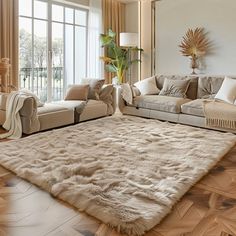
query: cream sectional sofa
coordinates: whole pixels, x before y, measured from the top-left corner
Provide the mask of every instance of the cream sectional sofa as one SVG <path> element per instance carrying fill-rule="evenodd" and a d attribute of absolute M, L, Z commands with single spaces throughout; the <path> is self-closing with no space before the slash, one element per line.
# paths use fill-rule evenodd
<path fill-rule="evenodd" d="M 47 103 L 43 106 L 37 108 L 37 114 L 40 124 L 40 131 L 46 130 L 50 129 L 80 122 L 106 116 L 108 115 L 112 115 L 115 110 L 115 90 L 113 87 L 111 95 L 112 97 L 112 103 L 109 107 L 104 101 L 100 100 L 94 100 L 90 99 L 86 102 L 77 100 L 62 101 L 50 103 Z M 31 125 L 31 117 L 35 111 L 33 107 L 33 98 L 30 97 L 25 100 L 24 105 L 20 111 L 21 120 L 23 133 L 28 134 L 33 133 Z M 6 113 L 6 103 L 8 94 L 0 93 L 0 125 L 4 124 Z M 103 88 L 104 88 L 108 85 L 104 85 Z"/>
<path fill-rule="evenodd" d="M 213 99 L 215 94 L 217 93 L 221 86 L 225 77 L 223 76 L 219 77 L 213 76 L 166 76 L 160 75 L 162 76 L 156 76 L 156 81 L 157 87 L 161 90 L 163 86 L 165 78 L 174 79 L 184 79 L 191 78 L 191 81 L 188 90 L 186 94 L 188 98 L 180 98 L 167 96 L 155 95 L 144 95 L 136 96 L 133 101 L 133 105 L 128 105 L 120 95 L 119 103 L 119 107 L 122 113 L 127 115 L 131 115 L 157 119 L 167 121 L 190 125 L 205 128 L 210 128 L 205 126 L 205 118 L 203 108 L 203 101 L 206 99 Z M 222 130 L 224 129 L 213 128 L 218 130 Z M 232 132 L 236 132 L 233 130 L 229 130 Z M 223 131 L 229 131 L 228 129 Z"/>

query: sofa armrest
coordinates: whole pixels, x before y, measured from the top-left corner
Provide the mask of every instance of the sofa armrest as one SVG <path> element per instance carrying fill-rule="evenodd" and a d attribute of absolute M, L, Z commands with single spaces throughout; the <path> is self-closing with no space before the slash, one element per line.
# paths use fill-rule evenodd
<path fill-rule="evenodd" d="M 0 126 L 3 125 L 6 119 L 6 106 L 8 94 L 6 93 L 1 93 L 0 91 Z"/>
<path fill-rule="evenodd" d="M 124 107 L 126 106 L 125 103 L 124 99 L 123 99 L 121 94 L 122 92 L 122 88 L 119 86 L 118 85 L 115 89 L 116 93 L 116 100 L 115 98 L 116 103 L 116 107 L 118 107 L 121 113 L 122 112 L 123 112 Z"/>
<path fill-rule="evenodd" d="M 6 106 L 8 94 L 6 93 L 0 93 L 0 110 L 2 110 L 6 111 Z"/>
<path fill-rule="evenodd" d="M 21 120 L 22 124 L 22 132 L 26 134 L 28 134 L 32 133 L 32 129 L 31 124 L 32 117 L 35 111 L 34 104 L 34 99 L 31 97 L 29 97 L 25 99 L 24 104 L 19 113 L 20 113 Z"/>

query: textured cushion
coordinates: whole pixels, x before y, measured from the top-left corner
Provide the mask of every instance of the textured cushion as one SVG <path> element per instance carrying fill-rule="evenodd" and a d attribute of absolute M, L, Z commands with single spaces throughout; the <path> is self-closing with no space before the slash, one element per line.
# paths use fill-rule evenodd
<path fill-rule="evenodd" d="M 214 98 L 216 94 L 219 90 L 223 82 L 224 78 L 225 77 L 215 77 L 210 76 L 206 77 L 199 77 L 198 86 L 198 98 L 202 98 L 205 99 L 210 98 Z"/>
<path fill-rule="evenodd" d="M 168 112 L 175 113 L 180 113 L 181 111 L 181 105 L 190 101 L 190 99 L 180 98 L 164 96 L 156 95 L 151 95 L 141 96 L 143 95 L 135 97 L 134 100 L 134 106 L 138 108 L 143 108 L 155 110 Z"/>
<path fill-rule="evenodd" d="M 187 98 L 192 99 L 192 100 L 197 98 L 198 84 L 198 77 L 194 76 L 187 76 L 169 75 L 167 76 L 163 75 L 159 75 L 161 76 L 156 76 L 156 80 L 157 86 L 160 90 L 164 87 L 163 86 L 165 79 L 166 78 L 174 80 L 190 80 L 190 83 L 187 92 L 186 91 Z"/>
<path fill-rule="evenodd" d="M 155 76 L 152 77 L 148 78 L 147 78 L 138 82 L 137 82 L 134 84 L 139 90 L 142 96 L 143 95 L 148 95 L 159 94 L 160 90 L 157 88 Z"/>
<path fill-rule="evenodd" d="M 86 78 L 81 80 L 81 84 L 89 84 L 89 90 L 88 99 L 92 99 L 99 100 L 99 95 L 102 89 L 103 84 L 104 86 L 105 80 L 103 79 L 92 79 Z"/>
<path fill-rule="evenodd" d="M 193 115 L 197 116 L 204 117 L 203 102 L 206 99 L 197 99 L 192 101 L 191 101 L 182 105 L 181 106 L 181 112 L 185 114 Z"/>
<path fill-rule="evenodd" d="M 159 94 L 165 96 L 178 97 L 187 98 L 186 93 L 190 83 L 190 80 L 175 80 L 166 78 L 164 82 L 163 87 Z"/>
<path fill-rule="evenodd" d="M 215 96 L 215 99 L 221 100 L 231 104 L 234 104 L 236 97 L 236 80 L 228 77 L 225 77 L 224 81 L 223 81 L 222 85 L 219 90 Z"/>
<path fill-rule="evenodd" d="M 65 98 L 65 100 L 79 100 L 86 101 L 88 97 L 89 90 L 89 86 L 88 84 L 86 85 L 72 85 L 68 88 Z"/>

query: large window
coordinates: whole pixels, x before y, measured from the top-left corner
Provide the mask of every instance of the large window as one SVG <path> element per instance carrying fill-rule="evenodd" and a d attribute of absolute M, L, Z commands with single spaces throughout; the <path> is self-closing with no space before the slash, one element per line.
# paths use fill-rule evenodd
<path fill-rule="evenodd" d="M 19 0 L 19 11 L 20 63 L 20 84 L 21 88 L 25 88 L 30 90 L 39 96 L 42 101 L 54 101 L 63 99 L 64 94 L 66 87 L 70 84 L 78 83 L 80 79 L 87 76 L 87 46 L 88 24 L 88 13 L 87 9 L 78 8 L 74 6 L 66 5 L 51 1 L 41 0 Z"/>

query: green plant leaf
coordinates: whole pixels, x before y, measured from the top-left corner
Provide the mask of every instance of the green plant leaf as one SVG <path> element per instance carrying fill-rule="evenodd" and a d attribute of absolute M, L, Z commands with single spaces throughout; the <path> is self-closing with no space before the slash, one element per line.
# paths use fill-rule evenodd
<path fill-rule="evenodd" d="M 116 73 L 117 72 L 117 68 L 113 65 L 111 64 L 107 64 L 105 67 L 108 72 Z"/>
<path fill-rule="evenodd" d="M 112 37 L 110 38 L 115 38 L 116 34 L 117 33 L 113 32 L 110 28 L 108 31 L 108 36 Z"/>

